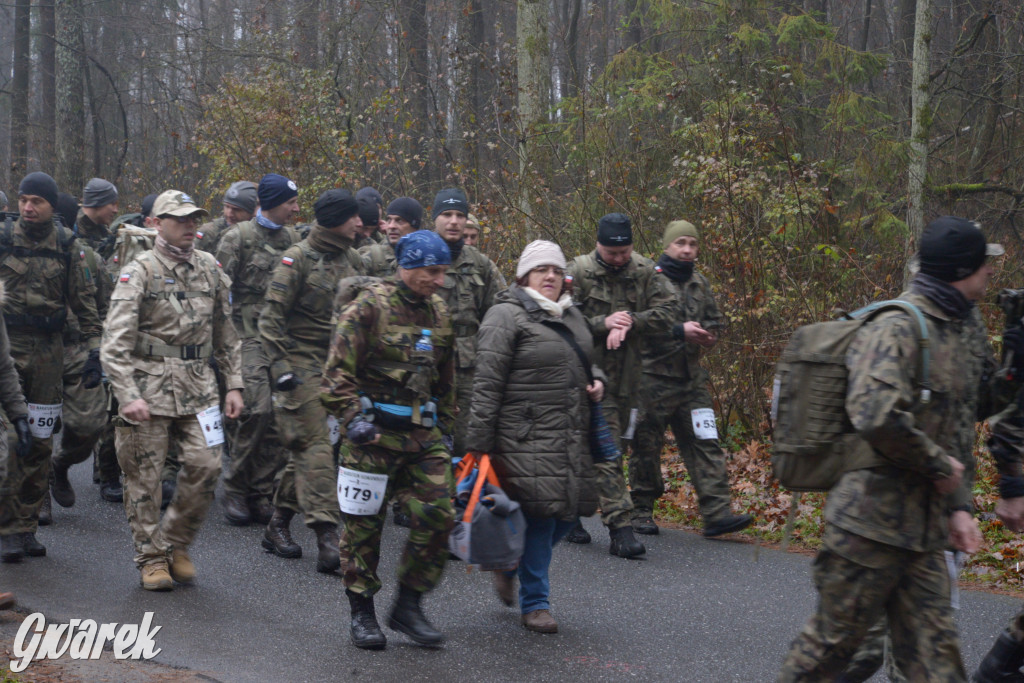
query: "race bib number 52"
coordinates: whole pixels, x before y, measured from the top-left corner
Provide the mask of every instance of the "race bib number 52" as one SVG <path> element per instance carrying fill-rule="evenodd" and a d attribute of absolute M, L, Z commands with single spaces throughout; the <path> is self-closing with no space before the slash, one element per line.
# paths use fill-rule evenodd
<path fill-rule="evenodd" d="M 337 492 L 340 508 L 343 513 L 362 516 L 374 515 L 378 513 L 382 505 L 386 489 L 388 478 L 386 474 L 378 474 L 357 471 L 343 467 L 339 467 L 337 486 Z"/>

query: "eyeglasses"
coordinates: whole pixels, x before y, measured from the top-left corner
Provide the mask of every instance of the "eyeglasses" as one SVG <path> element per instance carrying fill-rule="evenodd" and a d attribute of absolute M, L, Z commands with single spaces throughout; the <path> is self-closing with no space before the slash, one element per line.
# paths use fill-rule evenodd
<path fill-rule="evenodd" d="M 553 274 L 558 277 L 565 277 L 566 270 L 555 266 L 541 266 L 533 269 L 533 272 L 537 272 L 545 275 L 549 274 Z"/>

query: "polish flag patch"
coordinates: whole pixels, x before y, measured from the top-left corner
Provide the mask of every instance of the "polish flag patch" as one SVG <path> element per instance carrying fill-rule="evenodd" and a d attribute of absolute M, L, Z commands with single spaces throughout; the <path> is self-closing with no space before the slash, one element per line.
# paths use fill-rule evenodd
<path fill-rule="evenodd" d="M 201 231 L 197 231 L 196 234 L 196 238 L 201 240 L 204 236 L 204 233 Z"/>
<path fill-rule="evenodd" d="M 281 262 L 285 265 L 292 266 L 294 262 L 294 259 L 290 257 L 283 257 Z"/>
<path fill-rule="evenodd" d="M 122 282 L 128 282 L 130 279 L 130 273 L 122 273 L 120 276 L 119 281 Z"/>

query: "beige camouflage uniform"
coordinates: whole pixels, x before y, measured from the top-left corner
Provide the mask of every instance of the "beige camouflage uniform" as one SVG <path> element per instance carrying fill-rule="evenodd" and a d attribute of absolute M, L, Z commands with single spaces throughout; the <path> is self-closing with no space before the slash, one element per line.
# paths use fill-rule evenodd
<path fill-rule="evenodd" d="M 215 357 L 229 391 L 243 388 L 239 339 L 230 320 L 229 292 L 232 284 L 211 255 L 196 249 L 185 263 L 176 263 L 155 250 L 143 253 L 125 268 L 115 287 L 103 338 L 102 363 L 122 408 L 142 397 L 148 404 L 152 419 L 136 424 L 119 417 L 116 424 L 117 455 L 125 475 L 125 507 L 133 535 L 136 565 L 140 566 L 169 559 L 172 549 L 189 547 L 210 507 L 220 468 L 220 446 L 208 447 L 196 414 L 221 403 L 209 358 Z M 160 520 L 160 475 L 170 438 L 179 441 L 182 466 L 175 498 Z"/>

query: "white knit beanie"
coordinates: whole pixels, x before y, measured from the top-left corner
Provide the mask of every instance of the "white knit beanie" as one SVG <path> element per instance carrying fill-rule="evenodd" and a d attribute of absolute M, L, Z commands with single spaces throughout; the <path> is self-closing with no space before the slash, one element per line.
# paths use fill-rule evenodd
<path fill-rule="evenodd" d="M 519 259 L 516 270 L 516 279 L 521 278 L 535 268 L 543 266 L 555 266 L 564 270 L 567 266 L 566 260 L 559 246 L 551 241 L 541 240 L 535 240 L 525 247 Z"/>

